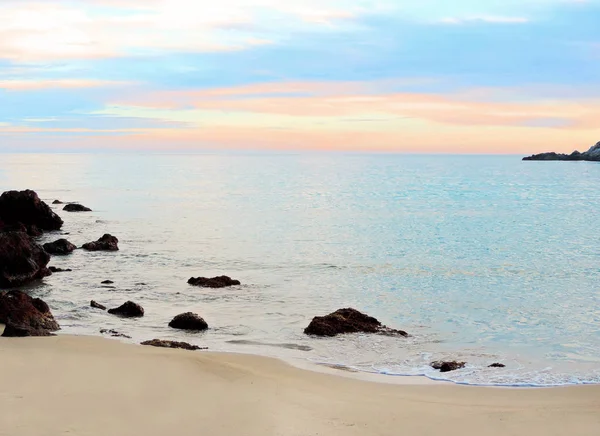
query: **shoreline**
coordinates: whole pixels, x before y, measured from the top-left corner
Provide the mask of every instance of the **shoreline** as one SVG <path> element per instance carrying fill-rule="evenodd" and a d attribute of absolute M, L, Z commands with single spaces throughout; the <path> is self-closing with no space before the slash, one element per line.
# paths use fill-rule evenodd
<path fill-rule="evenodd" d="M 146 436 L 163 435 L 170 431 L 178 434 L 247 435 L 376 435 L 460 433 L 466 436 L 498 436 L 507 434 L 590 435 L 600 433 L 600 386 L 582 386 L 541 389 L 494 389 L 443 384 L 425 385 L 376 383 L 296 368 L 278 359 L 229 353 L 193 352 L 133 345 L 98 337 L 58 335 L 46 338 L 0 338 L 0 409 L 0 435 L 27 436 L 68 433 L 89 436 L 142 434 Z"/>

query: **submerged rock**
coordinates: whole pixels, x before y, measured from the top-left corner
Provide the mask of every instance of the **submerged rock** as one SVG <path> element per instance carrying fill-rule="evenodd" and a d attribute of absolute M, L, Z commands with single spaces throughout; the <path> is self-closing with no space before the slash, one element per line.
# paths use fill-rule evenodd
<path fill-rule="evenodd" d="M 22 224 L 29 228 L 33 226 L 41 230 L 48 231 L 58 230 L 62 227 L 63 223 L 62 219 L 44 202 L 40 200 L 37 194 L 31 190 L 23 191 L 8 191 L 3 193 L 0 197 L 0 220 L 7 226 Z"/>
<path fill-rule="evenodd" d="M 139 305 L 131 301 L 127 301 L 127 302 L 117 308 L 109 309 L 108 313 L 124 317 L 144 317 L 144 309 Z"/>
<path fill-rule="evenodd" d="M 339 334 L 354 333 L 374 333 L 403 336 L 409 336 L 405 331 L 391 329 L 383 325 L 376 319 L 351 308 L 344 308 L 325 316 L 315 317 L 304 331 L 305 334 L 319 336 L 335 336 Z"/>
<path fill-rule="evenodd" d="M 578 151 L 575 151 L 570 154 L 566 154 L 551 152 L 537 154 L 523 158 L 524 161 L 600 161 L 600 142 L 598 142 L 587 151 L 582 153 Z"/>
<path fill-rule="evenodd" d="M 132 339 L 130 338 L 132 337 L 112 329 L 101 329 L 100 332 L 102 334 L 107 334 L 113 337 L 119 337 Z"/>
<path fill-rule="evenodd" d="M 64 211 L 71 212 L 88 212 L 92 211 L 91 209 L 80 204 L 75 203 L 71 203 L 66 205 L 63 209 Z"/>
<path fill-rule="evenodd" d="M 58 200 L 54 200 L 52 203 L 52 204 L 56 205 L 65 204 L 62 201 Z"/>
<path fill-rule="evenodd" d="M 488 366 L 490 368 L 505 368 L 506 366 L 505 364 L 499 363 L 494 363 Z"/>
<path fill-rule="evenodd" d="M 83 249 L 90 251 L 119 251 L 118 244 L 118 239 L 110 234 L 104 234 L 101 238 L 94 242 L 87 243 L 82 246 Z"/>
<path fill-rule="evenodd" d="M 437 370 L 440 370 L 440 372 L 448 372 L 457 370 L 465 367 L 466 363 L 467 362 L 447 361 L 435 361 L 430 364 L 431 367 Z"/>
<path fill-rule="evenodd" d="M 193 351 L 196 350 L 205 350 L 209 347 L 201 347 L 184 342 L 172 341 L 168 340 L 152 339 L 154 340 L 145 341 L 141 343 L 141 345 L 152 346 L 156 347 L 169 348 L 181 349 Z"/>
<path fill-rule="evenodd" d="M 102 281 L 101 284 L 113 284 L 114 282 L 110 280 L 104 280 L 106 281 Z"/>
<path fill-rule="evenodd" d="M 188 280 L 188 284 L 195 286 L 211 288 L 221 288 L 233 286 L 241 284 L 240 281 L 232 279 L 227 276 L 220 276 L 218 277 L 209 278 L 201 277 L 195 278 L 193 277 Z"/>
<path fill-rule="evenodd" d="M 208 329 L 208 325 L 205 320 L 198 315 L 192 312 L 188 312 L 176 316 L 169 324 L 169 327 L 177 329 L 188 330 L 192 330 L 199 331 Z"/>
<path fill-rule="evenodd" d="M 0 288 L 20 286 L 50 275 L 51 273 L 47 267 L 50 257 L 41 246 L 31 239 L 26 233 L 18 232 L 9 232 L 5 233 L 0 233 Z"/>
<path fill-rule="evenodd" d="M 101 310 L 105 310 L 108 309 L 104 306 L 100 304 L 93 300 L 90 302 L 90 306 L 93 308 L 96 308 Z"/>
<path fill-rule="evenodd" d="M 56 255 L 66 255 L 72 253 L 77 247 L 65 239 L 59 239 L 53 242 L 44 244 L 43 247 L 45 251 L 51 254 Z"/>
<path fill-rule="evenodd" d="M 65 269 L 59 268 L 52 266 L 49 267 L 50 272 L 54 273 L 65 272 L 72 272 L 72 269 Z"/>
<path fill-rule="evenodd" d="M 26 294 L 20 291 L 15 290 L 7 292 L 0 293 L 0 323 L 7 325 L 2 336 L 48 336 L 52 332 L 60 329 L 59 325 L 54 318 L 47 304 L 42 300 L 38 298 L 33 298 Z"/>

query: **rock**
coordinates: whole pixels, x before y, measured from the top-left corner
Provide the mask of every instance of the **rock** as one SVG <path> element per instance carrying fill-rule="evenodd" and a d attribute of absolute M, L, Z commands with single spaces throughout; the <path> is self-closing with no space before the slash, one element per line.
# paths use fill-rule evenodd
<path fill-rule="evenodd" d="M 227 276 L 220 276 L 218 277 L 209 278 L 201 277 L 195 278 L 193 277 L 188 280 L 188 284 L 195 286 L 211 288 L 219 288 L 228 287 L 241 284 L 239 280 L 234 280 Z"/>
<path fill-rule="evenodd" d="M 26 326 L 20 325 L 16 325 L 12 323 L 7 323 L 2 334 L 3 337 L 37 337 L 54 336 L 54 334 L 47 330 L 41 329 L 37 329 Z"/>
<path fill-rule="evenodd" d="M 440 370 L 440 372 L 448 372 L 460 369 L 465 367 L 466 363 L 467 362 L 447 361 L 435 361 L 430 364 L 431 367 L 437 370 Z"/>
<path fill-rule="evenodd" d="M 188 330 L 194 330 L 199 331 L 208 329 L 208 325 L 205 320 L 198 315 L 192 312 L 188 312 L 176 316 L 169 324 L 169 327 L 177 329 Z"/>
<path fill-rule="evenodd" d="M 119 251 L 118 244 L 118 239 L 110 234 L 104 234 L 101 238 L 94 242 L 87 243 L 82 246 L 83 249 L 90 251 Z"/>
<path fill-rule="evenodd" d="M 587 151 L 582 153 L 577 150 L 570 154 L 565 154 L 552 152 L 548 152 L 534 155 L 523 158 L 524 161 L 600 161 L 600 142 L 598 142 Z"/>
<path fill-rule="evenodd" d="M 3 336 L 16 336 L 20 337 L 25 336 L 48 336 L 52 332 L 60 329 L 47 304 L 42 300 L 38 298 L 33 298 L 20 291 L 15 290 L 6 292 L 0 294 L 0 322 L 6 325 Z"/>
<path fill-rule="evenodd" d="M 65 269 L 59 268 L 52 266 L 49 267 L 50 272 L 54 273 L 65 272 L 72 272 L 72 269 Z"/>
<path fill-rule="evenodd" d="M 0 221 L 0 232 L 22 232 L 28 234 L 29 236 L 36 237 L 40 236 L 44 233 L 35 225 L 26 225 L 22 223 L 10 224 L 10 225 L 3 223 L 5 222 Z"/>
<path fill-rule="evenodd" d="M 51 203 L 56 205 L 65 204 L 62 201 L 58 200 L 55 200 Z"/>
<path fill-rule="evenodd" d="M 499 363 L 494 363 L 488 366 L 490 368 L 505 368 L 506 366 L 505 364 Z"/>
<path fill-rule="evenodd" d="M 44 231 L 49 231 L 58 230 L 62 227 L 63 223 L 62 219 L 44 202 L 40 200 L 38 196 L 34 191 L 28 190 L 24 191 L 8 191 L 3 193 L 0 197 L 0 220 L 6 225 L 16 225 L 21 223 L 28 227 L 33 226 Z"/>
<path fill-rule="evenodd" d="M 170 348 L 175 348 L 193 351 L 196 350 L 205 350 L 209 348 L 205 347 L 200 347 L 184 342 L 166 340 L 152 339 L 154 340 L 145 341 L 140 344 L 144 345 L 157 347 Z"/>
<path fill-rule="evenodd" d="M 105 329 L 101 329 L 100 332 L 102 334 L 108 334 L 113 337 L 118 337 L 127 338 L 131 339 L 131 336 L 126 335 L 119 332 L 115 330 L 109 329 L 111 330 Z"/>
<path fill-rule="evenodd" d="M 96 308 L 102 310 L 106 310 L 106 307 L 100 304 L 93 300 L 90 302 L 90 306 L 93 308 Z"/>
<path fill-rule="evenodd" d="M 59 239 L 53 242 L 44 244 L 43 246 L 44 250 L 50 254 L 57 255 L 66 255 L 72 253 L 77 247 L 65 239 Z"/>
<path fill-rule="evenodd" d="M 75 203 L 71 203 L 66 205 L 63 209 L 64 211 L 71 212 L 89 212 L 93 211 L 91 209 L 80 204 Z"/>
<path fill-rule="evenodd" d="M 127 302 L 117 308 L 109 309 L 108 313 L 125 317 L 144 317 L 144 309 L 139 305 L 131 301 L 127 301 Z"/>
<path fill-rule="evenodd" d="M 6 233 L 0 233 L 0 288 L 20 286 L 30 282 L 50 275 L 51 273 L 47 267 L 50 257 L 41 246 L 32 240 L 27 234 L 20 232 L 8 232 Z"/>
<path fill-rule="evenodd" d="M 110 280 L 106 280 L 102 282 L 100 283 L 102 284 L 113 284 L 114 282 Z"/>
<path fill-rule="evenodd" d="M 305 334 L 319 336 L 335 336 L 339 334 L 352 333 L 376 333 L 403 336 L 405 337 L 409 335 L 404 331 L 391 329 L 383 325 L 376 319 L 351 308 L 341 309 L 328 315 L 319 317 L 314 317 L 310 324 L 304 331 Z"/>

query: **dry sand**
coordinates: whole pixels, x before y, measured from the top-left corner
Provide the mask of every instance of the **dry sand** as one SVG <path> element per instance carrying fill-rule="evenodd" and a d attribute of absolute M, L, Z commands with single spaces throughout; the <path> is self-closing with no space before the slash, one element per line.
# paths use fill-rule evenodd
<path fill-rule="evenodd" d="M 459 435 L 463 436 L 510 435 L 600 435 L 600 386 L 544 389 L 508 389 L 465 387 L 450 385 L 391 385 L 357 380 L 298 369 L 277 360 L 253 356 L 159 349 L 125 344 L 100 338 L 59 336 L 50 338 L 0 339 L 0 435 L 20 436 L 41 435 L 54 436 L 65 435 L 100 436 L 136 435 L 142 436 L 303 435 L 403 435 Z"/>

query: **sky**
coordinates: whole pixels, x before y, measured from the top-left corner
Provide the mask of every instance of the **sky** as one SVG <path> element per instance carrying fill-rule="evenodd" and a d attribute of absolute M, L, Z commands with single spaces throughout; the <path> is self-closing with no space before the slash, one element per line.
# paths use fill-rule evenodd
<path fill-rule="evenodd" d="M 519 153 L 585 150 L 600 140 L 600 0 L 92 0 L 0 0 L 0 151 L 100 151 L 125 150 L 189 151 L 204 150 L 309 150 L 426 153 Z"/>

